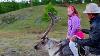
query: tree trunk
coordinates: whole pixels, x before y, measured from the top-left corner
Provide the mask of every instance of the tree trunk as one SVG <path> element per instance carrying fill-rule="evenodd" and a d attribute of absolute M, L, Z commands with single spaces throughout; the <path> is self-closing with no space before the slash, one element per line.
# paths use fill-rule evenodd
<path fill-rule="evenodd" d="M 99 7 L 100 5 L 100 0 L 98 1 L 99 3 Z"/>
<path fill-rule="evenodd" d="M 30 3 L 31 8 L 33 5 L 32 0 L 29 1 Z"/>

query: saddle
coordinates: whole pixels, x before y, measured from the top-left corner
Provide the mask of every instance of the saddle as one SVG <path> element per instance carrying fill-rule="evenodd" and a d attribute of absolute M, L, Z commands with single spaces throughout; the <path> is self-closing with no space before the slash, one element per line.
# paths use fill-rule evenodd
<path fill-rule="evenodd" d="M 74 56 L 71 50 L 70 49 L 69 44 L 69 40 L 61 40 L 63 41 L 59 41 L 61 42 L 59 50 L 54 53 L 55 56 L 57 54 L 58 52 L 60 56 Z M 80 56 L 86 56 L 85 53 L 84 47 L 79 45 L 77 45 L 78 49 L 78 52 Z"/>

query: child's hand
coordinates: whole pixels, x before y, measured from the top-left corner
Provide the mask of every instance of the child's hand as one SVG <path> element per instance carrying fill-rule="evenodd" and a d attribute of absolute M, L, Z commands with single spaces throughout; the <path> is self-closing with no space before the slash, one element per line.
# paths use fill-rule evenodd
<path fill-rule="evenodd" d="M 75 41 L 77 37 L 75 34 L 74 36 L 69 39 L 74 42 L 75 42 Z"/>

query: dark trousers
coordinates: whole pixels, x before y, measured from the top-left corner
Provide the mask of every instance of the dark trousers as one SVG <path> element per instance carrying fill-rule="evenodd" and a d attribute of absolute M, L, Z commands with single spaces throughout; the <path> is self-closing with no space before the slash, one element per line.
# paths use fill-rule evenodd
<path fill-rule="evenodd" d="M 100 56 L 100 55 L 91 54 L 91 53 L 88 55 L 86 56 Z"/>

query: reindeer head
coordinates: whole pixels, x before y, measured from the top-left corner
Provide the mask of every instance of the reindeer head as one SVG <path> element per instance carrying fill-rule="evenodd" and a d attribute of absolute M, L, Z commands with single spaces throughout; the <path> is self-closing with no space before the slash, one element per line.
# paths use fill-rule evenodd
<path fill-rule="evenodd" d="M 46 45 L 49 39 L 47 38 L 43 39 L 40 39 L 42 40 L 38 42 L 34 47 L 36 50 L 41 50 L 46 48 Z"/>
<path fill-rule="evenodd" d="M 48 13 L 49 17 L 50 15 L 51 21 L 51 22 L 49 26 L 48 27 L 48 28 L 41 37 L 41 41 L 37 43 L 38 44 L 33 47 L 37 50 L 46 49 L 49 43 L 49 45 L 51 44 L 48 42 L 52 41 L 47 37 L 47 35 L 53 27 L 55 24 L 56 22 L 57 24 L 57 21 L 61 18 L 56 16 L 52 13 Z M 51 42 L 55 42 L 55 43 L 57 42 L 53 41 Z"/>

